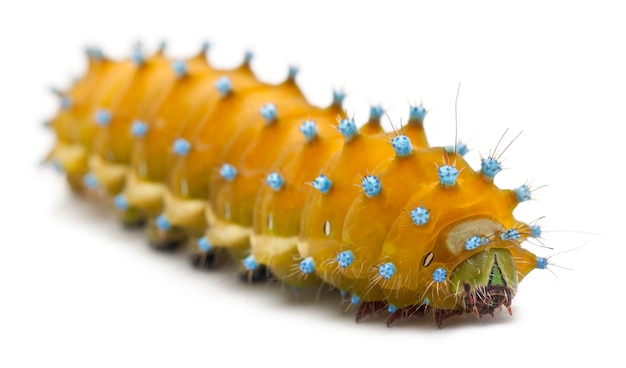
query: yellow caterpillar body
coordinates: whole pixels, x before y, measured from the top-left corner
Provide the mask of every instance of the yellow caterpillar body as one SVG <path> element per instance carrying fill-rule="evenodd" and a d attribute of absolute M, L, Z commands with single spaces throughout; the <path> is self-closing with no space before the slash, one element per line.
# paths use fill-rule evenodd
<path fill-rule="evenodd" d="M 373 106 L 369 122 L 358 128 L 342 109 L 342 93 L 335 93 L 334 103 L 324 109 L 309 104 L 295 81 L 296 71 L 291 69 L 285 82 L 275 85 L 259 81 L 249 68 L 249 54 L 242 65 L 232 70 L 218 70 L 209 64 L 203 52 L 187 60 L 168 60 L 161 51 L 146 58 L 138 48 L 128 60 L 112 61 L 96 50 L 90 50 L 87 74 L 66 91 L 60 91 L 61 110 L 51 123 L 58 139 L 47 159 L 63 170 L 73 190 L 96 192 L 113 203 L 124 224 L 147 222 L 150 241 L 157 247 L 175 244 L 191 244 L 190 254 L 201 259 L 224 251 L 241 264 L 242 271 L 253 273 L 266 268 L 275 277 L 296 288 L 325 283 L 333 285 L 358 306 L 357 319 L 387 308 L 389 324 L 411 313 L 434 311 L 438 325 L 447 317 L 468 312 L 483 316 L 503 307 L 509 309 L 520 281 L 534 268 L 545 269 L 548 261 L 521 247 L 526 238 L 540 236 L 540 227 L 515 220 L 512 213 L 518 203 L 530 199 L 531 191 L 527 184 L 511 190 L 498 188 L 492 181 L 502 167 L 495 154 L 482 159 L 481 169 L 475 172 L 462 157 L 464 147 L 429 147 L 423 128 L 424 107 L 412 105 L 409 120 L 400 132 L 385 133 L 379 125 L 382 109 Z"/>

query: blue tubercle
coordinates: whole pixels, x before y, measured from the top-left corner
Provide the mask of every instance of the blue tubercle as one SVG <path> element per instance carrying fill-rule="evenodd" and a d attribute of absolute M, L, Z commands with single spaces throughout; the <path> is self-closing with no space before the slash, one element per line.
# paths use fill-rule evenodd
<path fill-rule="evenodd" d="M 271 123 L 275 121 L 277 117 L 277 109 L 275 104 L 273 103 L 265 103 L 260 109 L 260 113 L 266 122 L 267 123 Z"/>
<path fill-rule="evenodd" d="M 462 142 L 458 142 L 457 145 L 457 153 L 462 156 L 465 156 L 469 151 L 468 145 Z"/>
<path fill-rule="evenodd" d="M 203 236 L 197 240 L 197 246 L 199 250 L 205 253 L 209 252 L 212 248 L 212 244 L 209 241 L 205 236 Z"/>
<path fill-rule="evenodd" d="M 547 258 L 541 257 L 537 257 L 536 260 L 536 268 L 539 269 L 546 269 L 548 264 L 548 262 Z"/>
<path fill-rule="evenodd" d="M 481 172 L 483 176 L 487 179 L 492 180 L 502 169 L 501 163 L 493 157 L 489 157 L 481 159 Z"/>
<path fill-rule="evenodd" d="M 275 191 L 279 191 L 283 186 L 284 185 L 284 181 L 280 174 L 276 173 L 277 172 L 273 172 L 268 175 L 266 179 L 266 183 Z"/>
<path fill-rule="evenodd" d="M 445 165 L 438 168 L 438 173 L 440 184 L 445 187 L 450 187 L 456 185 L 456 180 L 459 174 L 459 170 L 453 166 Z"/>
<path fill-rule="evenodd" d="M 288 80 L 294 80 L 296 77 L 299 71 L 299 69 L 297 66 L 291 65 L 288 70 Z"/>
<path fill-rule="evenodd" d="M 215 87 L 222 96 L 226 96 L 232 92 L 232 84 L 231 79 L 227 76 L 223 76 L 216 80 L 216 81 L 214 85 Z"/>
<path fill-rule="evenodd" d="M 523 185 L 513 190 L 515 194 L 518 202 L 523 202 L 531 199 L 531 192 L 530 188 L 526 185 Z"/>
<path fill-rule="evenodd" d="M 104 54 L 102 50 L 100 48 L 96 47 L 89 47 L 86 49 L 86 53 L 89 59 L 102 60 L 104 59 Z"/>
<path fill-rule="evenodd" d="M 140 46 L 138 44 L 133 50 L 130 57 L 131 61 L 137 66 L 142 66 L 145 61 L 145 57 Z"/>
<path fill-rule="evenodd" d="M 178 138 L 180 139 L 176 139 L 173 145 L 173 152 L 177 155 L 183 157 L 188 155 L 191 148 L 191 147 L 190 143 L 186 140 L 182 138 Z"/>
<path fill-rule="evenodd" d="M 73 103 L 72 99 L 68 96 L 61 96 L 60 99 L 60 107 L 62 110 L 66 110 L 72 107 Z"/>
<path fill-rule="evenodd" d="M 540 226 L 538 225 L 531 225 L 530 227 L 531 231 L 531 235 L 530 236 L 534 238 L 538 238 L 541 237 L 542 231 Z"/>
<path fill-rule="evenodd" d="M 429 216 L 430 218 L 429 211 L 424 207 L 422 206 L 414 208 L 410 213 L 410 214 L 412 221 L 415 225 L 421 226 L 425 224 L 429 221 Z"/>
<path fill-rule="evenodd" d="M 332 183 L 325 175 L 321 174 L 313 181 L 313 187 L 318 190 L 323 194 L 327 194 L 330 189 L 331 189 L 332 185 Z"/>
<path fill-rule="evenodd" d="M 470 237 L 465 243 L 465 249 L 468 250 L 472 250 L 477 248 L 482 245 L 485 245 L 489 243 L 489 239 L 484 237 L 481 237 L 477 235 Z"/>
<path fill-rule="evenodd" d="M 211 45 L 210 42 L 204 40 L 201 46 L 201 52 L 202 54 L 206 54 L 210 49 Z"/>
<path fill-rule="evenodd" d="M 92 173 L 87 173 L 83 178 L 83 184 L 89 189 L 96 189 L 99 185 L 99 183 L 97 177 Z"/>
<path fill-rule="evenodd" d="M 374 105 L 370 107 L 370 114 L 369 119 L 372 120 L 379 120 L 382 116 L 384 113 L 384 109 L 379 105 Z"/>
<path fill-rule="evenodd" d="M 468 147 L 465 143 L 461 142 L 457 142 L 457 143 L 456 147 L 451 145 L 447 146 L 444 147 L 445 152 L 449 154 L 454 154 L 456 148 L 456 153 L 461 156 L 465 156 L 469 151 Z"/>
<path fill-rule="evenodd" d="M 429 305 L 430 303 L 430 299 L 428 298 L 424 298 L 422 302 L 424 305 Z"/>
<path fill-rule="evenodd" d="M 114 198 L 113 202 L 115 207 L 119 210 L 123 211 L 128 210 L 129 206 L 126 196 L 122 194 L 117 194 Z"/>
<path fill-rule="evenodd" d="M 229 164 L 223 164 L 221 168 L 220 169 L 220 175 L 224 178 L 229 181 L 233 180 L 237 174 L 237 169 L 233 166 Z"/>
<path fill-rule="evenodd" d="M 353 251 L 347 250 L 342 252 L 341 252 L 337 255 L 336 259 L 340 267 L 345 268 L 352 264 L 354 260 L 354 256 L 352 252 Z"/>
<path fill-rule="evenodd" d="M 306 121 L 305 121 L 300 125 L 299 129 L 303 134 L 304 135 L 307 142 L 311 141 L 315 138 L 316 138 L 318 133 L 316 121 L 308 120 Z"/>
<path fill-rule="evenodd" d="M 360 302 L 360 297 L 356 296 L 358 295 L 353 294 L 351 297 L 351 304 L 354 305 L 358 305 Z"/>
<path fill-rule="evenodd" d="M 341 90 L 333 90 L 333 100 L 332 105 L 337 106 L 341 106 L 346 96 L 345 92 Z"/>
<path fill-rule="evenodd" d="M 388 312 L 391 314 L 395 313 L 398 310 L 396 306 L 392 304 L 389 304 L 388 307 Z"/>
<path fill-rule="evenodd" d="M 169 230 L 171 226 L 165 214 L 160 214 L 155 220 L 155 224 L 159 230 L 165 231 Z"/>
<path fill-rule="evenodd" d="M 147 133 L 149 128 L 147 123 L 144 122 L 139 120 L 136 120 L 132 123 L 131 128 L 131 134 L 136 138 L 141 138 L 145 137 Z"/>
<path fill-rule="evenodd" d="M 441 282 L 445 281 L 447 276 L 447 272 L 444 268 L 440 267 L 438 268 L 436 268 L 433 273 L 433 280 L 436 282 Z"/>
<path fill-rule="evenodd" d="M 515 240 L 520 239 L 520 234 L 518 230 L 514 228 L 511 228 L 501 233 L 501 240 L 506 241 L 511 240 Z"/>
<path fill-rule="evenodd" d="M 53 168 L 56 172 L 63 173 L 65 170 L 63 164 L 58 160 L 55 159 L 51 161 L 51 164 Z"/>
<path fill-rule="evenodd" d="M 96 123 L 100 126 L 105 127 L 109 125 L 111 121 L 112 117 L 111 113 L 109 110 L 103 109 L 97 109 L 94 115 L 94 119 Z"/>
<path fill-rule="evenodd" d="M 362 183 L 361 185 L 364 191 L 364 192 L 367 197 L 373 197 L 379 194 L 382 188 L 381 181 L 375 176 L 371 175 L 367 175 L 362 179 Z"/>
<path fill-rule="evenodd" d="M 346 118 L 348 119 L 342 119 L 338 125 L 337 128 L 339 131 L 344 137 L 345 141 L 350 141 L 358 132 L 358 130 L 356 124 L 353 119 Z"/>
<path fill-rule="evenodd" d="M 302 272 L 306 274 L 311 274 L 315 269 L 315 265 L 314 261 L 312 257 L 306 257 L 305 259 L 300 262 L 299 267 Z"/>
<path fill-rule="evenodd" d="M 410 106 L 410 111 L 409 118 L 410 120 L 414 120 L 423 121 L 425 117 L 427 112 L 425 108 L 421 105 L 417 105 L 415 106 Z"/>
<path fill-rule="evenodd" d="M 171 63 L 171 67 L 173 71 L 177 77 L 181 78 L 187 75 L 188 73 L 188 66 L 186 61 L 182 60 L 176 60 Z"/>
<path fill-rule="evenodd" d="M 385 279 L 389 279 L 395 274 L 396 270 L 396 268 L 394 264 L 390 262 L 387 262 L 380 266 L 378 270 L 379 270 L 380 277 L 381 276 Z"/>
<path fill-rule="evenodd" d="M 242 260 L 242 263 L 245 268 L 249 271 L 254 271 L 258 266 L 258 264 L 253 255 L 249 255 L 249 256 Z"/>
<path fill-rule="evenodd" d="M 244 56 L 244 63 L 245 65 L 249 65 L 252 60 L 254 56 L 254 53 L 250 50 L 246 50 Z"/>
<path fill-rule="evenodd" d="M 413 148 L 410 139 L 405 135 L 399 135 L 391 139 L 391 143 L 397 157 L 404 157 L 409 156 L 412 152 Z"/>

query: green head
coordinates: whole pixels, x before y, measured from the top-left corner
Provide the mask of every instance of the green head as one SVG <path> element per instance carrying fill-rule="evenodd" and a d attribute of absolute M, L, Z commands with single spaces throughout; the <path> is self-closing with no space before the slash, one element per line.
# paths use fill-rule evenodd
<path fill-rule="evenodd" d="M 493 315 L 493 312 L 503 306 L 510 312 L 510 306 L 517 289 L 518 281 L 517 272 L 514 260 L 509 250 L 489 248 L 476 254 L 462 262 L 452 273 L 451 278 L 453 292 L 460 297 L 465 311 L 474 313 L 480 316 L 487 314 Z"/>

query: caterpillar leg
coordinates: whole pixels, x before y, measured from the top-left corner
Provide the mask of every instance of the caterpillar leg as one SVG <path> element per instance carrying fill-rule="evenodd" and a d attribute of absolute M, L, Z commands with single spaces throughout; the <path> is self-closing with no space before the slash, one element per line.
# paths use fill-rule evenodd
<path fill-rule="evenodd" d="M 366 301 L 368 302 L 363 302 L 359 304 L 356 314 L 356 321 L 358 322 L 366 320 L 372 318 L 376 318 L 380 314 L 388 310 L 388 303 L 384 301 Z"/>
<path fill-rule="evenodd" d="M 188 238 L 184 230 L 180 228 L 167 226 L 162 223 L 162 217 L 157 217 L 148 221 L 147 228 L 148 241 L 150 246 L 156 250 L 169 251 L 177 251 Z"/>
<path fill-rule="evenodd" d="M 303 266 L 299 260 L 300 256 L 297 249 L 297 236 L 286 238 L 263 235 L 253 235 L 251 238 L 251 256 L 255 261 L 267 267 L 276 278 L 294 287 L 309 287 L 320 284 L 321 280 L 311 270 L 307 272 L 302 271 L 307 266 Z"/>
<path fill-rule="evenodd" d="M 239 276 L 242 281 L 249 283 L 253 283 L 262 282 L 270 280 L 274 278 L 269 268 L 265 265 L 262 264 L 257 266 L 252 269 L 247 269 L 240 272 Z"/>
<path fill-rule="evenodd" d="M 169 191 L 165 191 L 164 200 L 164 206 L 162 212 L 150 223 L 154 225 L 152 228 L 149 239 L 152 244 L 171 244 L 176 247 L 189 239 L 202 236 L 206 230 L 206 220 L 204 214 L 206 202 L 202 200 L 186 199 L 173 195 Z"/>
<path fill-rule="evenodd" d="M 428 306 L 423 304 L 419 304 L 397 309 L 386 318 L 386 323 L 389 328 L 394 325 L 400 321 L 416 316 L 420 317 L 425 315 L 428 311 Z"/>
<path fill-rule="evenodd" d="M 134 210 L 124 211 L 119 213 L 118 218 L 122 226 L 126 229 L 132 230 L 135 229 L 143 229 L 146 225 L 146 219 L 140 215 L 138 211 Z"/>
<path fill-rule="evenodd" d="M 100 157 L 95 155 L 91 155 L 88 160 L 89 167 L 89 171 L 97 181 L 99 187 L 103 189 L 104 194 L 110 197 L 118 194 L 123 190 L 128 172 L 128 166 L 123 164 L 110 163 L 105 161 Z"/>
<path fill-rule="evenodd" d="M 460 310 L 452 309 L 450 310 L 435 310 L 434 313 L 436 325 L 440 328 L 444 320 L 445 320 L 456 315 L 462 315 L 464 311 Z"/>
<path fill-rule="evenodd" d="M 122 223 L 131 226 L 144 223 L 147 224 L 147 232 L 150 245 L 156 249 L 165 250 L 174 250 L 188 238 L 183 231 L 177 227 L 172 225 L 163 213 L 167 190 L 163 184 L 140 179 L 132 173 L 127 176 L 125 188 L 122 193 L 115 197 L 114 202 L 119 212 L 119 217 Z"/>
<path fill-rule="evenodd" d="M 188 242 L 188 259 L 192 267 L 199 269 L 215 269 L 231 261 L 231 259 L 228 254 L 224 249 L 216 248 L 211 248 L 207 250 L 201 249 L 202 245 L 202 239 Z"/>

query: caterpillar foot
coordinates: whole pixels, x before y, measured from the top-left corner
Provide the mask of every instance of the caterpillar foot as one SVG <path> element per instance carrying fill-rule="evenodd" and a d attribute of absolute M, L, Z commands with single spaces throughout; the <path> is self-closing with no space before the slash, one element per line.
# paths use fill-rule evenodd
<path fill-rule="evenodd" d="M 422 305 L 415 305 L 403 308 L 399 308 L 388 316 L 386 320 L 387 327 L 390 327 L 402 320 L 407 320 L 405 319 L 411 318 L 415 316 L 424 316 L 427 312 L 428 308 L 427 305 L 420 304 Z"/>
<path fill-rule="evenodd" d="M 254 283 L 267 281 L 273 278 L 273 277 L 269 269 L 264 265 L 260 265 L 253 270 L 248 270 L 240 272 L 239 276 L 242 281 L 249 283 Z"/>
<path fill-rule="evenodd" d="M 207 250 L 197 248 L 190 251 L 188 258 L 190 263 L 192 267 L 199 269 L 215 269 L 226 263 L 231 262 L 228 252 L 221 248 L 215 248 Z"/>
<path fill-rule="evenodd" d="M 140 229 L 144 228 L 146 224 L 146 220 L 143 218 L 137 218 L 130 220 L 124 219 L 120 221 L 121 225 L 126 229 L 131 230 Z"/>
<path fill-rule="evenodd" d="M 136 211 L 130 210 L 125 211 L 121 212 L 120 211 L 119 220 L 122 226 L 127 229 L 140 229 L 146 226 L 147 219 Z"/>
<path fill-rule="evenodd" d="M 442 322 L 447 319 L 451 317 L 456 315 L 460 315 L 464 313 L 462 310 L 457 310 L 451 309 L 453 310 L 436 310 L 434 311 L 435 319 L 436 324 L 438 328 L 441 328 Z"/>
<path fill-rule="evenodd" d="M 370 319 L 376 318 L 380 313 L 388 310 L 388 303 L 384 301 L 370 301 L 366 302 L 363 302 L 359 304 L 356 314 L 356 322 L 364 321 Z"/>
<path fill-rule="evenodd" d="M 219 264 L 219 256 L 215 252 L 207 253 L 202 253 L 198 252 L 190 255 L 189 257 L 189 261 L 192 267 L 199 269 L 215 269 Z"/>
<path fill-rule="evenodd" d="M 150 246 L 156 250 L 169 251 L 174 251 L 179 249 L 183 243 L 187 242 L 188 235 L 180 229 L 176 227 L 165 227 L 158 219 L 148 222 L 147 231 Z"/>

